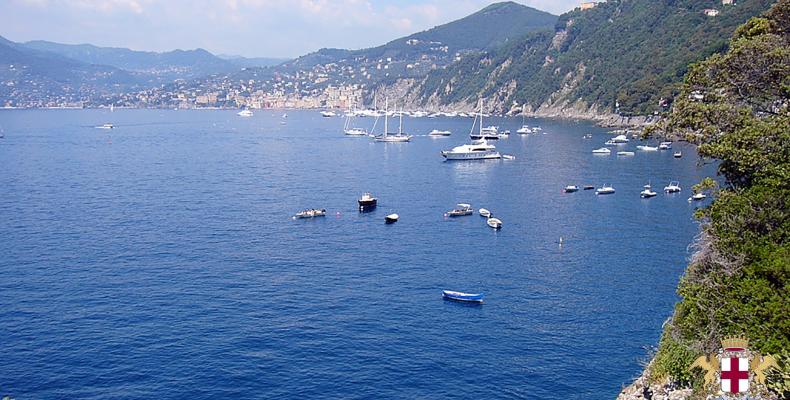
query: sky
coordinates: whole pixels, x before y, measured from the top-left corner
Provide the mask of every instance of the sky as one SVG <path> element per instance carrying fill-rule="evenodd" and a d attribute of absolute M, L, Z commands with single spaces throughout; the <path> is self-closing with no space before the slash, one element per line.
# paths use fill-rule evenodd
<path fill-rule="evenodd" d="M 14 41 L 44 40 L 72 44 L 89 43 L 101 46 L 120 47 L 151 51 L 203 48 L 217 54 L 240 55 L 250 57 L 268 57 L 291 58 L 326 47 L 354 49 L 377 46 L 391 40 L 466 16 L 494 2 L 489 0 L 157 0 L 0 0 L 0 35 Z M 518 0 L 523 4 L 559 15 L 577 6 L 581 0 Z"/>

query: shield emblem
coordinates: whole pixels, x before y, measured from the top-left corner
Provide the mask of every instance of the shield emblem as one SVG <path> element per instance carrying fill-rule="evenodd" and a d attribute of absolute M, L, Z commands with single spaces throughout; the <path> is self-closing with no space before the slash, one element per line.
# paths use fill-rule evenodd
<path fill-rule="evenodd" d="M 748 358 L 740 357 L 721 357 L 721 388 L 724 393 L 741 393 L 749 391 L 749 363 Z"/>

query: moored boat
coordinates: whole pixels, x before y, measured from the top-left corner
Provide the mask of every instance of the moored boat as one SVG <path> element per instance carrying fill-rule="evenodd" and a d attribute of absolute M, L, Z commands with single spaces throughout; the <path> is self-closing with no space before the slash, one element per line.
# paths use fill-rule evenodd
<path fill-rule="evenodd" d="M 487 218 L 487 225 L 492 228 L 496 230 L 498 230 L 502 228 L 502 221 L 497 218 L 492 217 Z"/>
<path fill-rule="evenodd" d="M 658 151 L 658 147 L 651 146 L 647 145 L 641 145 L 637 146 L 637 149 L 643 151 Z"/>
<path fill-rule="evenodd" d="M 466 302 L 482 303 L 484 298 L 484 293 L 467 293 L 447 290 L 443 290 L 442 294 L 444 299 Z"/>
<path fill-rule="evenodd" d="M 643 198 L 649 198 L 654 197 L 658 194 L 656 192 L 652 191 L 651 184 L 646 184 L 648 185 L 644 185 L 644 190 L 640 192 L 640 197 Z"/>
<path fill-rule="evenodd" d="M 658 148 L 660 149 L 658 150 L 667 150 L 672 148 L 672 142 L 668 141 L 666 141 L 660 143 Z"/>
<path fill-rule="evenodd" d="M 599 195 L 614 194 L 615 190 L 612 186 L 608 184 L 604 184 L 602 187 L 596 190 L 596 194 Z"/>
<path fill-rule="evenodd" d="M 681 158 L 682 156 L 682 152 L 680 151 L 678 151 L 673 154 L 674 159 L 675 158 Z"/>
<path fill-rule="evenodd" d="M 570 193 L 579 191 L 579 187 L 575 185 L 568 185 L 562 190 L 566 193 Z"/>
<path fill-rule="evenodd" d="M 456 217 L 469 215 L 474 214 L 470 204 L 464 203 L 458 203 L 454 209 L 447 212 L 446 216 L 452 217 Z"/>
<path fill-rule="evenodd" d="M 592 190 L 596 188 L 592 185 L 584 185 L 583 188 L 583 190 Z"/>
<path fill-rule="evenodd" d="M 478 214 L 482 217 L 483 217 L 487 218 L 491 216 L 491 212 L 488 210 L 484 208 L 480 208 L 478 211 Z"/>
<path fill-rule="evenodd" d="M 691 196 L 688 200 L 690 201 L 688 202 L 695 201 L 699 201 L 704 200 L 707 196 L 703 193 L 695 193 L 695 194 Z"/>
<path fill-rule="evenodd" d="M 443 137 L 450 136 L 451 132 L 447 130 L 443 130 L 433 129 L 428 135 L 428 136 L 439 137 Z"/>
<path fill-rule="evenodd" d="M 98 129 L 113 129 L 114 127 L 114 125 L 110 123 L 106 123 L 95 127 Z"/>
<path fill-rule="evenodd" d="M 242 117 L 249 117 L 253 116 L 253 112 L 248 109 L 245 109 L 241 111 L 236 114 Z"/>
<path fill-rule="evenodd" d="M 607 148 L 597 148 L 599 149 L 594 149 L 592 152 L 593 154 L 608 155 L 611 153 L 611 152 L 612 151 Z"/>
<path fill-rule="evenodd" d="M 635 154 L 635 152 L 629 151 L 618 151 L 617 154 L 619 156 L 634 156 Z"/>
<path fill-rule="evenodd" d="M 370 210 L 374 209 L 377 205 L 377 198 L 372 196 L 371 193 L 366 192 L 358 199 L 358 203 L 360 211 Z"/>
<path fill-rule="evenodd" d="M 678 181 L 671 181 L 670 184 L 664 187 L 664 192 L 669 193 L 674 193 L 679 192 L 682 190 L 680 186 Z"/>
<path fill-rule="evenodd" d="M 399 219 L 399 215 L 395 213 L 391 214 L 390 214 L 385 217 L 385 223 L 388 224 L 392 224 L 398 221 Z"/>
<path fill-rule="evenodd" d="M 302 219 L 309 218 L 322 217 L 326 215 L 326 209 L 308 209 L 299 212 L 294 215 L 292 219 Z"/>

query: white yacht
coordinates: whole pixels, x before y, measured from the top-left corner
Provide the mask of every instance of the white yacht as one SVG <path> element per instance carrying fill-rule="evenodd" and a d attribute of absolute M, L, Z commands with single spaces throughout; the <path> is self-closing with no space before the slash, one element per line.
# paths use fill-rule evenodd
<path fill-rule="evenodd" d="M 646 145 L 641 145 L 637 146 L 637 149 L 643 151 L 658 151 L 659 148 L 657 147 Z"/>
<path fill-rule="evenodd" d="M 618 144 L 627 143 L 629 142 L 629 140 L 626 135 L 622 134 L 611 139 L 612 141 Z"/>
<path fill-rule="evenodd" d="M 243 117 L 251 117 L 253 116 L 253 112 L 248 109 L 245 109 L 241 111 L 236 114 L 240 116 Z"/>
<path fill-rule="evenodd" d="M 664 191 L 667 193 L 676 193 L 681 191 L 682 190 L 680 186 L 678 181 L 671 181 L 669 185 L 664 187 Z"/>
<path fill-rule="evenodd" d="M 398 134 L 388 134 L 388 113 L 385 113 L 385 118 L 384 131 L 383 135 L 375 136 L 375 141 L 381 142 L 400 143 L 405 142 L 409 142 L 412 137 L 411 135 L 404 134 L 402 131 L 402 120 L 403 114 L 401 111 L 399 118 L 400 118 L 399 129 Z"/>
<path fill-rule="evenodd" d="M 707 196 L 703 193 L 697 193 L 688 199 L 689 202 L 694 201 L 699 201 L 704 200 Z"/>
<path fill-rule="evenodd" d="M 471 141 L 471 144 L 466 144 L 459 146 L 457 146 L 448 151 L 442 151 L 442 156 L 448 160 L 476 160 L 497 159 L 501 159 L 502 155 L 497 151 L 495 146 L 489 143 L 484 139 Z"/>
<path fill-rule="evenodd" d="M 433 129 L 428 135 L 428 136 L 437 137 L 443 137 L 450 136 L 451 132 L 447 130 L 443 130 Z"/>
<path fill-rule="evenodd" d="M 652 191 L 652 188 L 650 184 L 646 184 L 648 185 L 644 185 L 644 190 L 640 192 L 640 197 L 643 198 L 649 198 L 654 197 L 658 194 L 656 192 Z"/>
<path fill-rule="evenodd" d="M 615 189 L 609 184 L 604 184 L 602 187 L 597 189 L 596 192 L 597 195 L 613 194 L 615 193 Z"/>
<path fill-rule="evenodd" d="M 604 147 L 604 148 L 595 149 L 591 152 L 594 154 L 597 154 L 608 155 L 612 152 L 609 149 Z"/>

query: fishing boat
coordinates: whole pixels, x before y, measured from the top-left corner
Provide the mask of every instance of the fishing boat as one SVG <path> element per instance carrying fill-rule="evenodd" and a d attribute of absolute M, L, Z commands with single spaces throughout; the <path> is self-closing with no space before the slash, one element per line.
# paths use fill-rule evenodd
<path fill-rule="evenodd" d="M 450 136 L 451 132 L 447 130 L 443 130 L 433 129 L 428 135 L 428 136 L 437 137 L 443 137 Z"/>
<path fill-rule="evenodd" d="M 637 145 L 637 149 L 643 151 L 658 151 L 658 147 L 646 145 L 639 145 L 638 147 Z"/>
<path fill-rule="evenodd" d="M 399 217 L 399 215 L 395 213 L 394 213 L 386 216 L 385 217 L 385 223 L 388 224 L 392 224 L 398 221 Z"/>
<path fill-rule="evenodd" d="M 478 293 L 476 294 L 459 292 L 455 291 L 443 290 L 442 294 L 444 299 L 464 302 L 483 303 L 484 293 Z"/>
<path fill-rule="evenodd" d="M 579 187 L 575 185 L 567 185 L 563 190 L 563 192 L 567 193 L 571 193 L 579 191 Z"/>
<path fill-rule="evenodd" d="M 486 222 L 488 226 L 496 230 L 498 230 L 502 228 L 502 221 L 497 218 L 491 217 L 489 217 Z"/>
<path fill-rule="evenodd" d="M 649 198 L 654 197 L 658 194 L 656 192 L 652 191 L 652 188 L 650 184 L 646 184 L 643 188 L 645 188 L 640 193 L 640 197 L 643 198 Z"/>
<path fill-rule="evenodd" d="M 358 199 L 358 203 L 360 211 L 365 211 L 374 209 L 377 205 L 377 198 L 372 196 L 371 194 L 366 192 Z"/>
<path fill-rule="evenodd" d="M 458 203 L 454 209 L 447 212 L 445 216 L 452 217 L 456 217 L 469 215 L 473 214 L 473 210 L 470 204 L 462 203 Z"/>
<path fill-rule="evenodd" d="M 675 158 L 682 158 L 682 152 L 680 151 L 678 151 L 673 154 L 674 159 Z"/>
<path fill-rule="evenodd" d="M 98 129 L 113 129 L 114 127 L 114 125 L 110 123 L 106 123 L 95 127 Z"/>
<path fill-rule="evenodd" d="M 309 218 L 322 217 L 326 215 L 326 209 L 308 209 L 299 212 L 294 215 L 292 219 L 304 219 Z"/>
<path fill-rule="evenodd" d="M 596 194 L 599 195 L 614 194 L 615 190 L 612 186 L 608 184 L 604 184 L 602 187 L 596 190 Z"/>
<path fill-rule="evenodd" d="M 669 193 L 676 193 L 681 191 L 682 190 L 680 186 L 678 181 L 671 181 L 670 184 L 664 187 L 664 192 Z"/>
<path fill-rule="evenodd" d="M 245 109 L 237 113 L 238 116 L 245 117 L 251 117 L 253 116 L 253 112 L 248 109 Z"/>
<path fill-rule="evenodd" d="M 488 210 L 484 208 L 480 208 L 478 211 L 478 214 L 482 217 L 483 217 L 487 218 L 491 216 L 491 212 Z"/>
<path fill-rule="evenodd" d="M 604 147 L 605 148 L 601 148 L 595 149 L 591 152 L 594 154 L 607 155 L 611 154 L 611 150 L 608 149 Z"/>
<path fill-rule="evenodd" d="M 635 152 L 629 151 L 619 151 L 615 154 L 617 154 L 617 156 L 634 156 L 635 154 Z"/>

